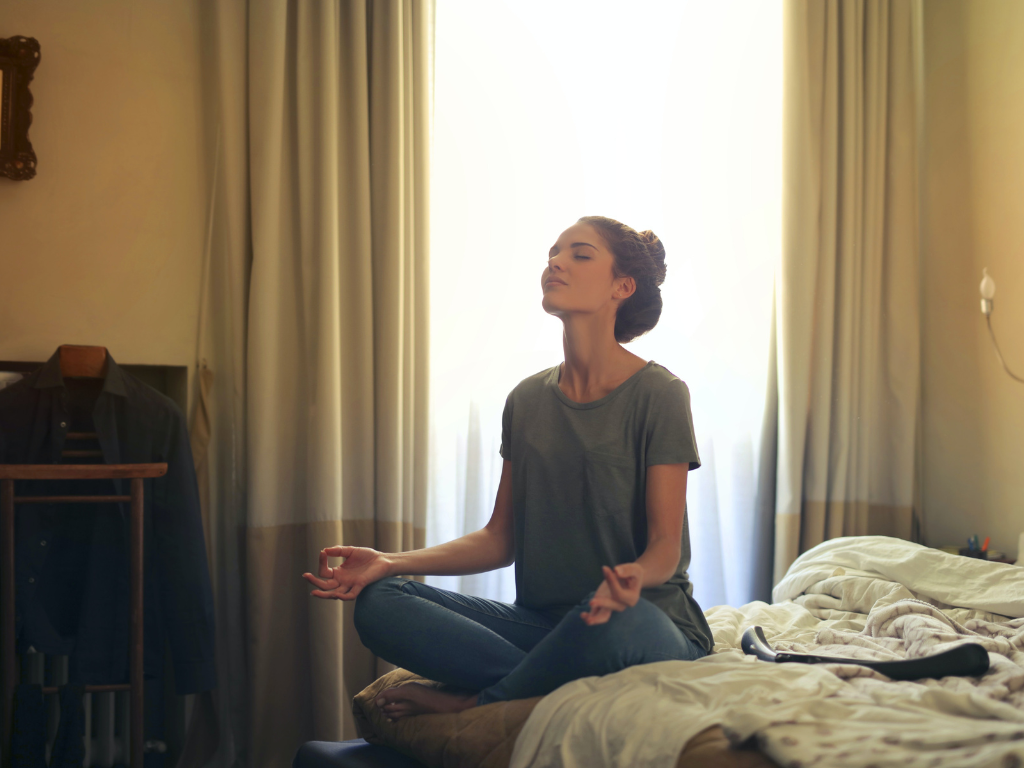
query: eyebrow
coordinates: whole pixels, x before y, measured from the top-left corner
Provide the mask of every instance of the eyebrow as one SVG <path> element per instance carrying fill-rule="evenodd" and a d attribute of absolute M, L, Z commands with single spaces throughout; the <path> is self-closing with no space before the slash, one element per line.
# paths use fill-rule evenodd
<path fill-rule="evenodd" d="M 596 246 L 589 243 L 583 242 L 575 242 L 571 244 L 570 243 L 570 247 L 584 246 L 588 246 L 593 248 L 597 251 Z M 549 250 L 549 256 L 557 248 L 557 244 L 552 246 Z"/>
<path fill-rule="evenodd" d="M 597 250 L 597 246 L 592 245 L 589 243 L 571 243 L 568 248 L 574 248 L 578 246 L 589 246 L 595 250 Z M 556 248 L 559 248 L 557 243 L 548 250 L 548 259 L 554 253 Z"/>

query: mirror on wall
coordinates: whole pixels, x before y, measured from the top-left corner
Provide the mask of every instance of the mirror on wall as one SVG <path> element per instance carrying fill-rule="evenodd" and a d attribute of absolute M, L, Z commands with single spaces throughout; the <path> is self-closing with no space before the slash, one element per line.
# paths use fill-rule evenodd
<path fill-rule="evenodd" d="M 40 59 L 40 45 L 36 39 L 22 36 L 0 39 L 0 175 L 15 180 L 28 180 L 36 176 L 36 156 L 27 134 L 32 121 L 31 109 L 33 100 L 29 86 Z"/>

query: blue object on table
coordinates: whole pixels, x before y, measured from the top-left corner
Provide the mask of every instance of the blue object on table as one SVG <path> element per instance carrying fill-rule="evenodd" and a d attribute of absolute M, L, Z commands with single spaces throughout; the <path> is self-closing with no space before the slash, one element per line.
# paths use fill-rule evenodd
<path fill-rule="evenodd" d="M 298 750 L 293 761 L 293 768 L 425 768 L 423 764 L 387 746 L 370 744 L 362 738 L 339 742 L 312 741 L 305 744 Z"/>

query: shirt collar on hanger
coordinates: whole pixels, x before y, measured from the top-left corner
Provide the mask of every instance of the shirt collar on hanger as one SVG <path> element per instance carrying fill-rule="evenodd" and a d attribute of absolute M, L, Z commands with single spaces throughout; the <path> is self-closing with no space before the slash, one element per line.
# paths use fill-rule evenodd
<path fill-rule="evenodd" d="M 45 388 L 65 387 L 60 367 L 60 353 L 59 348 L 39 371 L 39 374 L 33 386 L 38 389 Z M 108 351 L 107 358 L 107 369 L 102 392 L 127 398 L 127 392 L 124 382 L 124 374 Z"/>

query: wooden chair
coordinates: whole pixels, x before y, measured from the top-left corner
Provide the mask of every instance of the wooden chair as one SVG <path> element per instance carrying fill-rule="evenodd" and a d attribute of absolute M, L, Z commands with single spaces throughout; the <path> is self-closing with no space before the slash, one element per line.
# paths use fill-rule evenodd
<path fill-rule="evenodd" d="M 86 685 L 85 692 L 130 691 L 130 768 L 143 768 L 143 554 L 143 479 L 163 476 L 167 470 L 166 462 L 149 464 L 98 464 L 0 465 L 0 553 L 2 557 L 2 614 L 0 618 L 2 690 L 3 765 L 10 765 L 10 744 L 16 676 L 15 641 L 15 539 L 15 505 L 43 503 L 97 503 L 130 502 L 130 684 Z M 43 496 L 15 497 L 13 484 L 17 480 L 68 480 L 72 479 L 131 479 L 131 495 Z M 44 687 L 43 693 L 57 693 L 57 687 Z"/>

